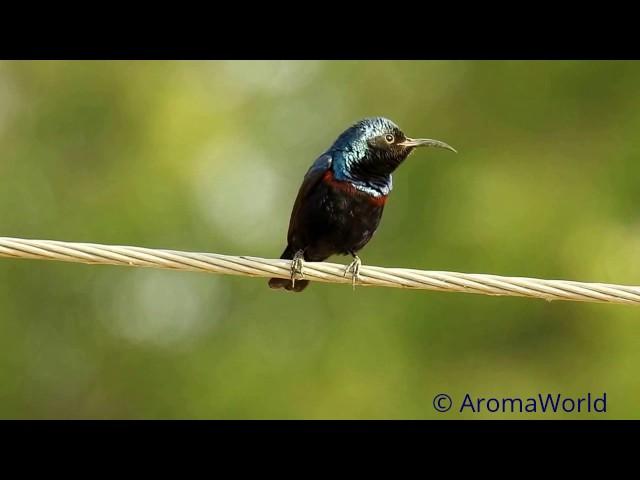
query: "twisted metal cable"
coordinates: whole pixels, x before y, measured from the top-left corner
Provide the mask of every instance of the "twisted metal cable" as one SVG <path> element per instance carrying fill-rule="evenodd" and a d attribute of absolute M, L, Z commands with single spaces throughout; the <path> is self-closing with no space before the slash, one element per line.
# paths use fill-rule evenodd
<path fill-rule="evenodd" d="M 0 237 L 0 257 L 51 260 L 91 264 L 101 264 L 172 269 L 257 277 L 271 277 L 290 278 L 291 260 L 236 256 L 123 246 Z M 357 286 L 378 286 L 473 293 L 498 296 L 516 296 L 538 298 L 549 300 L 562 300 L 627 304 L 640 304 L 640 286 L 627 286 L 610 284 L 500 276 L 494 275 L 379 267 L 362 265 Z M 325 262 L 304 262 L 304 278 L 313 281 L 352 284 L 351 275 L 345 276 L 345 265 Z"/>

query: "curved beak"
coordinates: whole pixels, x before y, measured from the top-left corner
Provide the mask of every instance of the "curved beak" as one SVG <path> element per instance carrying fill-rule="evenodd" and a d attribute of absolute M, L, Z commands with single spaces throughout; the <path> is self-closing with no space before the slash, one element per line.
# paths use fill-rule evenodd
<path fill-rule="evenodd" d="M 412 147 L 433 147 L 447 149 L 455 153 L 458 153 L 454 148 L 447 144 L 441 141 L 430 139 L 418 139 L 406 138 L 405 141 L 397 144 L 401 146 Z"/>

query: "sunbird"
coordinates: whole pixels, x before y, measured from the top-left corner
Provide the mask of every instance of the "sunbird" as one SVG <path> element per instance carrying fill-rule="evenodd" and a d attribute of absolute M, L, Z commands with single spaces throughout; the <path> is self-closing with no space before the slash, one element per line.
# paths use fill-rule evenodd
<path fill-rule="evenodd" d="M 453 147 L 441 141 L 430 139 L 415 139 L 407 137 L 395 123 L 383 117 L 361 119 L 342 133 L 328 150 L 315 160 L 305 175 L 292 209 L 287 238 L 287 245 L 280 258 L 293 260 L 290 279 L 271 278 L 268 285 L 272 288 L 300 292 L 308 286 L 309 280 L 299 279 L 303 272 L 304 261 L 322 261 L 333 255 L 352 255 L 353 261 L 345 268 L 345 276 L 351 272 L 354 285 L 358 278 L 361 262 L 357 254 L 371 239 L 379 225 L 387 199 L 392 189 L 392 174 L 417 147 L 437 147 L 457 152 Z"/>

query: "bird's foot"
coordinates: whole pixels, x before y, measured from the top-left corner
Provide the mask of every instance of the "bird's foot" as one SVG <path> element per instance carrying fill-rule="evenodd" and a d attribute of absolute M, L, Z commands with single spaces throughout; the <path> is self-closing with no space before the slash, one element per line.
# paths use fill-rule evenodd
<path fill-rule="evenodd" d="M 343 276 L 346 277 L 348 273 L 352 273 L 352 284 L 354 291 L 356 283 L 360 280 L 359 274 L 360 268 L 362 264 L 361 259 L 356 255 L 354 255 L 354 259 L 345 269 Z"/>
<path fill-rule="evenodd" d="M 304 250 L 298 250 L 295 254 L 292 260 L 291 269 L 291 278 L 292 286 L 295 286 L 296 279 L 300 280 L 304 278 L 303 274 L 304 260 Z"/>

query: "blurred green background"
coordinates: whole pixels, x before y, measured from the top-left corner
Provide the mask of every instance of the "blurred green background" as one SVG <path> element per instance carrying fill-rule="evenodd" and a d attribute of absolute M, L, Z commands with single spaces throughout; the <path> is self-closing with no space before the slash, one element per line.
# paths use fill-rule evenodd
<path fill-rule="evenodd" d="M 361 255 L 365 264 L 632 284 L 640 284 L 640 62 L 382 61 L 289 62 L 261 61 L 0 62 L 0 236 L 123 244 L 275 258 L 283 250 L 291 206 L 306 168 L 348 125 L 365 116 L 383 115 L 397 122 L 409 135 L 442 139 L 460 150 L 457 156 L 435 150 L 417 152 L 394 174 L 394 190 L 379 231 Z M 442 391 L 459 401 L 466 392 L 483 397 L 526 396 L 549 392 L 577 395 L 608 393 L 608 418 L 640 418 L 640 308 L 446 293 L 314 284 L 299 296 L 270 290 L 265 280 L 158 270 L 0 259 L 0 418 L 518 418 L 521 414 L 436 414 L 431 399 Z M 578 418 L 590 415 L 547 415 L 543 418 Z"/>

